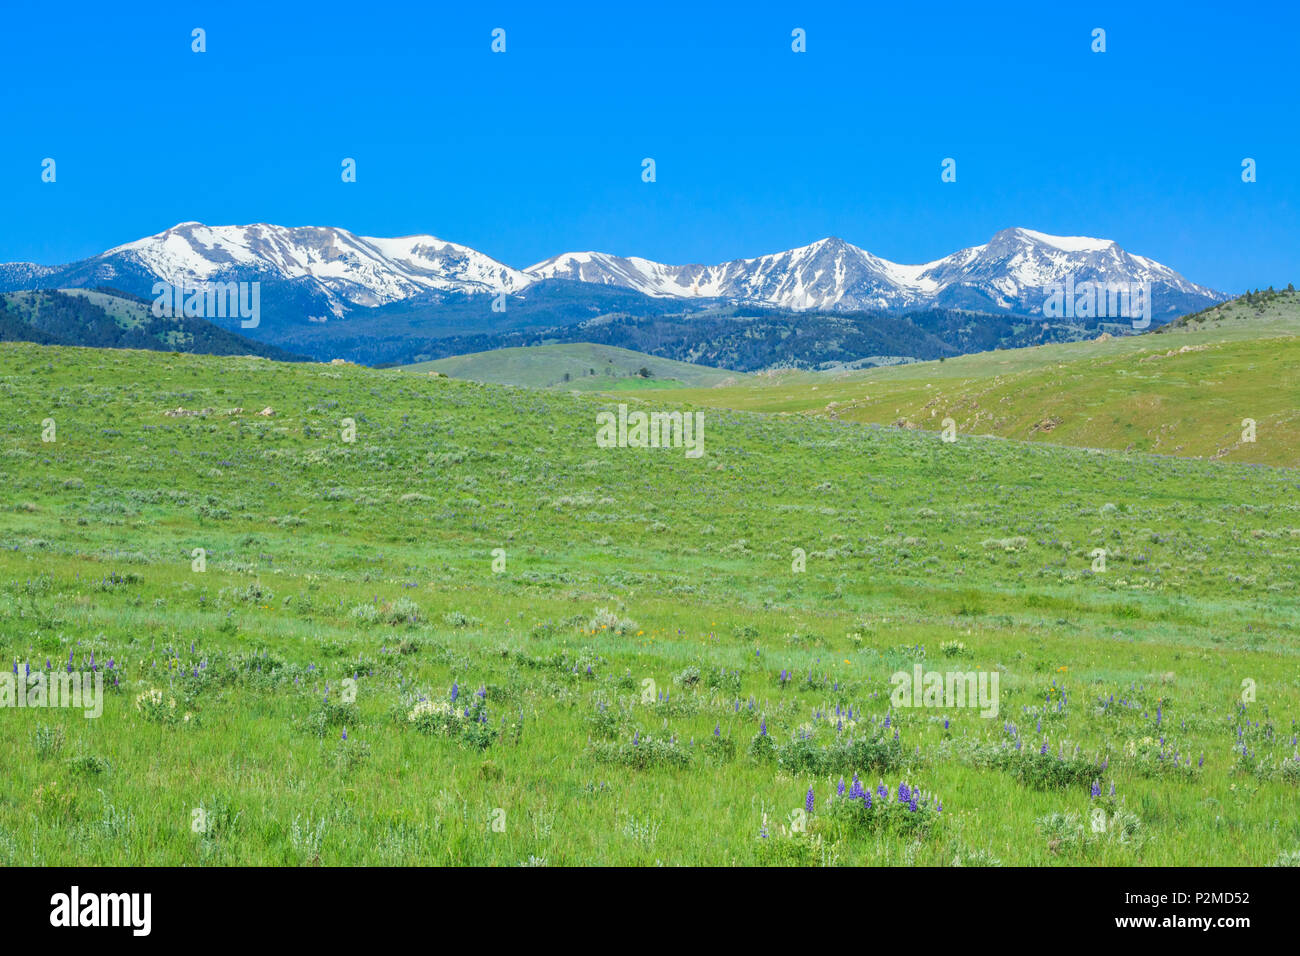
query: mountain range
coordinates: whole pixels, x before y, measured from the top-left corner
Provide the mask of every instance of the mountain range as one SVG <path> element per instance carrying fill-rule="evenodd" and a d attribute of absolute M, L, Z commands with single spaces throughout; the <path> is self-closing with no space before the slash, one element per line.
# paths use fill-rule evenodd
<path fill-rule="evenodd" d="M 391 238 L 364 237 L 335 227 L 211 226 L 187 221 L 155 235 L 117 246 L 95 257 L 59 267 L 19 263 L 0 265 L 0 291 L 33 286 L 123 285 L 122 280 L 226 280 L 252 277 L 304 284 L 328 304 L 324 314 L 308 318 L 340 317 L 352 308 L 378 306 L 430 294 L 515 294 L 549 278 L 628 288 L 652 297 L 729 300 L 795 310 L 846 311 L 954 307 L 1038 314 L 1046 287 L 1072 274 L 1074 281 L 1151 282 L 1157 310 L 1167 314 L 1225 299 L 1221 293 L 1191 282 L 1160 262 L 1126 252 L 1114 240 L 1052 236 L 1022 228 L 1004 229 L 985 243 L 918 266 L 888 261 L 836 237 L 786 251 L 714 265 L 674 265 L 595 252 L 565 252 L 520 271 L 468 247 L 426 235 Z"/>
<path fill-rule="evenodd" d="M 1190 303 L 1220 301 L 1223 295 L 1189 281 L 1170 268 L 1146 258 L 1125 252 L 1115 241 L 1077 237 L 1058 237 L 1017 228 L 1000 231 L 985 244 L 964 249 L 922 266 L 891 262 L 835 237 L 783 252 L 711 266 L 672 266 L 637 258 L 622 258 L 599 253 L 565 253 L 523 270 L 527 275 L 540 278 L 561 278 L 628 287 L 652 296 L 723 298 L 795 310 L 840 311 L 878 310 L 892 312 L 931 307 L 966 308 L 1040 315 L 1046 287 L 1071 275 L 1076 284 L 1085 281 L 1151 282 L 1153 299 L 1166 314 L 1184 310 Z"/>
<path fill-rule="evenodd" d="M 0 291 L 109 287 L 150 299 L 155 282 L 260 281 L 262 317 L 257 328 L 241 330 L 237 319 L 211 319 L 231 331 L 315 357 L 341 354 L 342 344 L 381 338 L 396 344 L 368 357 L 388 362 L 442 351 L 428 342 L 453 336 L 482 336 L 574 325 L 609 315 L 639 317 L 778 309 L 784 312 L 894 316 L 936 309 L 1041 319 L 1047 286 L 1060 281 L 1150 283 L 1153 325 L 1206 307 L 1227 298 L 1151 259 L 1129 253 L 1112 240 L 1053 236 L 1022 228 L 1003 229 L 986 242 L 918 266 L 895 263 L 834 237 L 789 250 L 715 265 L 675 265 L 596 252 L 567 252 L 519 270 L 472 248 L 428 235 L 387 238 L 365 237 L 337 227 L 288 227 L 266 224 L 212 226 L 187 221 L 152 236 L 119 245 L 93 257 L 59 266 L 18 263 L 0 264 Z M 402 339 L 422 340 L 405 350 Z"/>

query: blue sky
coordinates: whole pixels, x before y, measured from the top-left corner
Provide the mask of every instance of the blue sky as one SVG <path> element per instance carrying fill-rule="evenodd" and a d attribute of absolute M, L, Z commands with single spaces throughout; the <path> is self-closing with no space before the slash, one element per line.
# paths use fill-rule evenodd
<path fill-rule="evenodd" d="M 367 235 L 437 234 L 521 268 L 558 252 L 592 249 L 677 263 L 715 262 L 785 249 L 834 234 L 896 262 L 928 262 L 1015 224 L 1055 234 L 1104 236 L 1224 292 L 1300 280 L 1300 15 L 1295 4 L 1093 3 L 963 4 L 671 3 L 642 4 L 249 3 L 22 6 L 8 9 L 1 38 L 0 261 L 67 262 L 184 221 L 336 225 Z M 193 27 L 206 28 L 208 53 L 189 51 Z M 342 158 L 358 160 L 358 182 L 340 181 Z M 489 52 L 494 27 L 507 29 L 507 53 Z M 957 183 L 939 181 L 943 158 L 957 159 Z M 1258 161 L 1258 182 L 1240 181 L 1244 157 Z M 57 161 L 57 183 L 39 181 L 44 157 Z M 656 159 L 657 183 L 641 182 L 642 158 Z M 794 27 L 807 30 L 807 53 L 789 49 Z M 1091 53 L 1091 31 L 1106 29 L 1107 53 Z"/>

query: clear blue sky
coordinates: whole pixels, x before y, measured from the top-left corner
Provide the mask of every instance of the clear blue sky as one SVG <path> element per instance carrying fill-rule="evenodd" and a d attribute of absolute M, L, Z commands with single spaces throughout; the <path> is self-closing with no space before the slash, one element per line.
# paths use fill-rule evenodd
<path fill-rule="evenodd" d="M 1051 233 L 1107 237 L 1225 292 L 1300 280 L 1300 14 L 1295 3 L 1030 3 L 1009 5 L 925 3 L 672 3 L 638 4 L 365 3 L 10 4 L 1 33 L 0 261 L 67 262 L 184 221 L 335 225 L 372 236 L 433 233 L 522 267 L 558 252 L 593 249 L 683 264 L 757 255 L 836 235 L 895 261 L 926 262 L 1015 224 Z M 206 28 L 208 53 L 190 53 L 191 28 Z M 507 29 L 507 53 L 489 52 L 492 28 Z M 344 156 L 358 161 L 358 183 L 339 181 Z M 1258 183 L 1241 183 L 1242 158 L 1258 160 Z M 956 158 L 958 182 L 940 183 L 940 161 Z M 40 183 L 41 160 L 56 158 L 58 182 Z M 1092 28 L 1107 29 L 1107 53 L 1090 52 Z M 790 32 L 805 28 L 809 52 L 792 54 Z M 641 159 L 657 160 L 658 182 L 641 182 Z"/>

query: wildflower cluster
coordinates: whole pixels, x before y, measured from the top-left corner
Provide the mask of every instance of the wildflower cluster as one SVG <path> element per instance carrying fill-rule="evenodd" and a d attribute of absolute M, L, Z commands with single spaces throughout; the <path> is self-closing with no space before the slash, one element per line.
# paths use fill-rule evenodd
<path fill-rule="evenodd" d="M 156 723 L 169 724 L 176 722 L 176 699 L 167 695 L 161 690 L 152 688 L 140 694 L 135 701 L 135 708 L 145 720 Z"/>
<path fill-rule="evenodd" d="M 923 836 L 940 817 L 944 806 L 934 795 L 901 781 L 895 790 L 880 782 L 874 791 L 863 785 L 855 773 L 851 786 L 829 798 L 822 812 L 833 829 L 845 831 L 881 831 L 913 836 Z"/>
<path fill-rule="evenodd" d="M 489 721 L 487 710 L 486 690 L 482 689 L 471 696 L 467 702 L 461 699 L 458 685 L 454 683 L 447 697 L 439 699 L 418 698 L 412 705 L 407 715 L 407 722 L 422 733 L 452 738 L 464 745 L 479 749 L 486 749 L 496 740 L 498 731 Z"/>

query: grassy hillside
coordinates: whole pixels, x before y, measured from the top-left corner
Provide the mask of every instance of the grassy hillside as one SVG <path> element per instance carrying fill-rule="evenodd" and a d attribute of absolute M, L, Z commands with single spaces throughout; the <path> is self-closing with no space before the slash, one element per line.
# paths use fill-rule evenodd
<path fill-rule="evenodd" d="M 612 346 L 587 343 L 573 343 L 502 349 L 446 358 L 403 367 L 405 371 L 418 372 L 436 371 L 451 377 L 489 383 L 591 390 L 638 389 L 674 386 L 711 387 L 720 383 L 737 382 L 745 378 L 743 374 L 673 360 Z"/>
<path fill-rule="evenodd" d="M 572 315 L 564 325 L 518 327 L 519 315 L 507 320 L 510 324 L 486 333 L 481 327 L 467 335 L 448 331 L 443 338 L 415 346 L 434 327 L 412 328 L 401 349 L 422 351 L 425 359 L 544 345 L 596 344 L 663 356 L 689 363 L 748 372 L 777 368 L 820 370 L 858 368 L 1053 342 L 1087 340 L 1102 334 L 1128 335 L 1132 326 L 1098 319 L 1082 324 L 1074 321 L 1050 323 L 1029 317 L 951 309 L 929 309 L 898 315 L 875 312 L 832 313 L 798 312 L 730 304 L 666 314 L 658 310 L 602 313 L 577 321 Z M 364 335 L 365 347 L 349 346 L 346 355 L 371 354 L 381 347 Z"/>
<path fill-rule="evenodd" d="M 0 344 L 0 653 L 16 673 L 98 668 L 110 684 L 101 718 L 55 709 L 0 710 L 0 864 L 579 864 L 1267 864 L 1299 856 L 1297 721 L 1300 717 L 1300 471 L 1002 441 L 831 421 L 705 409 L 705 454 L 595 446 L 595 416 L 611 398 L 522 390 L 349 366 Z M 918 666 L 1000 676 L 997 717 L 968 708 L 890 708 L 891 674 Z M 878 793 L 872 807 L 836 795 L 855 776 Z M 922 790 L 915 809 L 895 797 L 901 783 Z"/>
<path fill-rule="evenodd" d="M 951 416 L 960 434 L 990 435 L 1030 441 L 1278 465 L 1300 465 L 1300 378 L 1300 295 L 1283 292 L 1250 304 L 1239 299 L 1189 318 L 1156 334 L 983 353 L 934 362 L 834 374 L 791 372 L 755 376 L 739 386 L 681 394 L 681 400 L 728 408 L 813 414 L 840 420 L 936 430 Z M 1255 421 L 1255 442 L 1243 441 L 1243 419 Z"/>
<path fill-rule="evenodd" d="M 93 289 L 67 289 L 0 293 L 0 341 L 26 341 L 34 343 L 187 352 L 220 355 L 252 355 L 284 361 L 300 361 L 301 357 L 277 347 L 257 342 L 198 317 L 161 318 L 152 316 L 149 303 L 127 294 Z"/>

